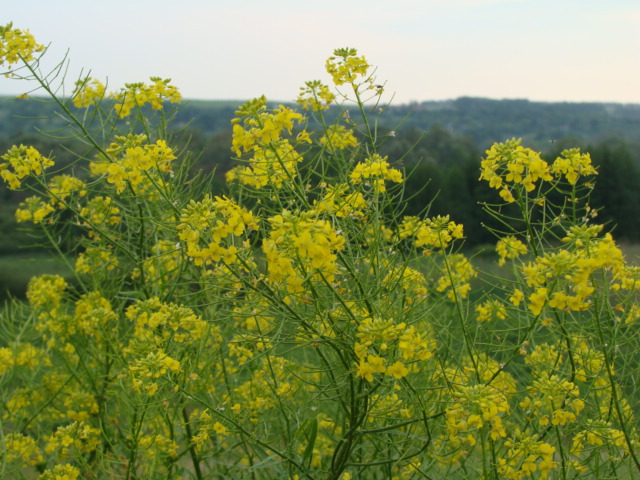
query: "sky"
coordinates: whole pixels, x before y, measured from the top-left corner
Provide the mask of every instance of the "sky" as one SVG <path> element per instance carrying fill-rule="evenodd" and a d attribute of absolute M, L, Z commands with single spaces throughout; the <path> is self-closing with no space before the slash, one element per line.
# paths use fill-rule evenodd
<path fill-rule="evenodd" d="M 304 81 L 317 79 L 330 83 L 323 64 L 336 47 L 355 47 L 376 69 L 377 83 L 385 85 L 386 100 L 395 104 L 457 98 L 462 96 L 527 99 L 536 101 L 601 102 L 640 103 L 640 0 L 339 0 L 308 1 L 296 0 L 119 0 L 99 1 L 77 0 L 2 0 L 0 25 L 13 21 L 15 28 L 28 29 L 39 42 L 50 46 L 42 70 L 52 69 L 66 54 L 70 62 L 66 71 L 67 87 L 87 72 L 116 90 L 129 82 L 147 81 L 150 76 L 169 77 L 187 99 L 245 100 L 265 94 L 272 101 L 294 101 Z M 31 85 L 0 77 L 0 95 L 15 95 L 28 91 Z"/>

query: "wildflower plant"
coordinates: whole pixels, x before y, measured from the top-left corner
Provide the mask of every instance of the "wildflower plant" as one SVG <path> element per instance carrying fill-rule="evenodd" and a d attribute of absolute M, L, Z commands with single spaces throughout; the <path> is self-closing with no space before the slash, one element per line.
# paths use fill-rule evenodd
<path fill-rule="evenodd" d="M 68 264 L 69 276 L 45 275 L 30 280 L 26 302 L 8 305 L 1 317 L 0 346 L 1 476 L 9 478 L 75 478 L 418 479 L 635 478 L 639 476 L 637 363 L 638 269 L 628 264 L 612 236 L 594 222 L 587 198 L 596 172 L 587 155 L 570 149 L 550 164 L 515 140 L 492 146 L 480 166 L 480 178 L 498 191 L 495 203 L 484 206 L 496 219 L 498 274 L 482 289 L 473 259 L 463 253 L 464 227 L 448 216 L 402 216 L 404 171 L 378 152 L 381 140 L 374 123 L 383 90 L 365 58 L 352 48 L 337 49 L 325 64 L 334 86 L 311 80 L 302 87 L 297 106 L 271 105 L 261 96 L 237 110 L 230 150 L 238 165 L 227 173 L 229 192 L 213 191 L 190 170 L 186 152 L 173 146 L 170 121 L 181 94 L 168 80 L 152 76 L 151 83 L 132 83 L 111 94 L 100 80 L 80 77 L 70 98 L 63 98 L 33 61 L 43 49 L 27 32 L 8 26 L 1 28 L 0 65 L 21 66 L 21 78 L 44 90 L 88 151 L 78 152 L 79 161 L 66 171 L 30 146 L 14 146 L 1 157 L 0 175 L 9 188 L 30 192 L 16 213 L 18 220 L 32 226 Z"/>

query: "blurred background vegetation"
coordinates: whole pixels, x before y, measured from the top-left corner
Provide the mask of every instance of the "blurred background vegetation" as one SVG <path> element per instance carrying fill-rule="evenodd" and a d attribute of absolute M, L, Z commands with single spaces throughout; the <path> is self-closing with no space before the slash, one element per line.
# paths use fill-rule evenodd
<path fill-rule="evenodd" d="M 545 103 L 522 100 L 493 100 L 478 98 L 461 98 L 450 101 L 433 101 L 375 109 L 376 129 L 383 142 L 379 153 L 389 156 L 389 162 L 400 162 L 408 176 L 405 186 L 405 198 L 409 198 L 404 214 L 419 214 L 429 205 L 429 215 L 448 214 L 465 228 L 465 248 L 476 251 L 495 242 L 495 238 L 482 225 L 492 225 L 492 219 L 486 215 L 479 202 L 496 202 L 495 191 L 478 181 L 480 161 L 491 144 L 513 138 L 522 138 L 524 146 L 540 151 L 547 161 L 552 161 L 566 148 L 578 147 L 590 153 L 599 173 L 591 198 L 591 206 L 599 211 L 597 222 L 607 224 L 617 240 L 632 245 L 640 242 L 640 216 L 634 211 L 640 204 L 640 105 L 589 103 Z M 214 173 L 213 194 L 225 193 L 224 174 L 234 163 L 231 145 L 231 120 L 241 101 L 186 101 L 175 114 L 173 125 L 177 133 L 171 144 L 194 160 L 194 172 Z M 37 98 L 22 99 L 0 98 L 0 153 L 4 154 L 12 145 L 31 145 L 56 161 L 56 167 L 70 167 L 91 150 L 77 141 L 55 113 L 55 105 Z M 31 194 L 27 191 L 13 193 L 2 184 L 0 188 L 0 298 L 8 293 L 18 297 L 23 296 L 29 277 L 41 273 L 64 273 L 63 262 L 53 260 L 31 225 L 16 224 L 14 213 L 19 202 Z"/>

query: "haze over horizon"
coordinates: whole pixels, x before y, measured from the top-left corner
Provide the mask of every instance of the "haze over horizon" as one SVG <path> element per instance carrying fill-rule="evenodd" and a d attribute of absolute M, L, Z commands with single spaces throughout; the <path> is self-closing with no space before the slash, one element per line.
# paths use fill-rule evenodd
<path fill-rule="evenodd" d="M 61 2 L 35 0 L 3 6 L 4 24 L 12 20 L 16 28 L 29 29 L 40 43 L 50 44 L 42 69 L 49 70 L 69 51 L 68 89 L 83 71 L 103 81 L 108 80 L 110 89 L 117 90 L 127 82 L 146 81 L 151 76 L 170 78 L 188 100 L 244 100 L 265 94 L 272 101 L 293 101 L 306 80 L 319 79 L 330 82 L 323 63 L 336 47 L 348 46 L 357 48 L 377 70 L 378 82 L 385 84 L 385 100 L 398 104 L 469 97 L 556 102 L 640 103 L 640 62 L 636 61 L 640 45 L 640 4 L 631 0 L 560 0 L 454 0 L 443 2 L 432 0 L 407 0 L 399 2 L 327 0 L 320 5 L 283 0 L 268 2 L 249 0 L 241 2 L 190 0 L 178 7 L 167 0 L 126 2 L 115 0 L 105 5 L 70 0 Z M 17 95 L 29 90 L 30 84 L 0 78 L 0 95 Z"/>

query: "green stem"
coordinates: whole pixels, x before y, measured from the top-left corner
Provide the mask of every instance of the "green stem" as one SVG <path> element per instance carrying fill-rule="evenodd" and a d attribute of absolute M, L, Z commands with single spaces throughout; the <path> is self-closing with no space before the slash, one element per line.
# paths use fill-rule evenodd
<path fill-rule="evenodd" d="M 184 423 L 185 430 L 188 438 L 189 446 L 189 451 L 194 469 L 196 476 L 197 480 L 201 480 L 204 478 L 201 471 L 200 466 L 200 461 L 196 451 L 195 446 L 191 440 L 193 436 L 191 429 L 189 416 L 185 406 L 183 406 L 182 411 L 182 415 Z"/>

